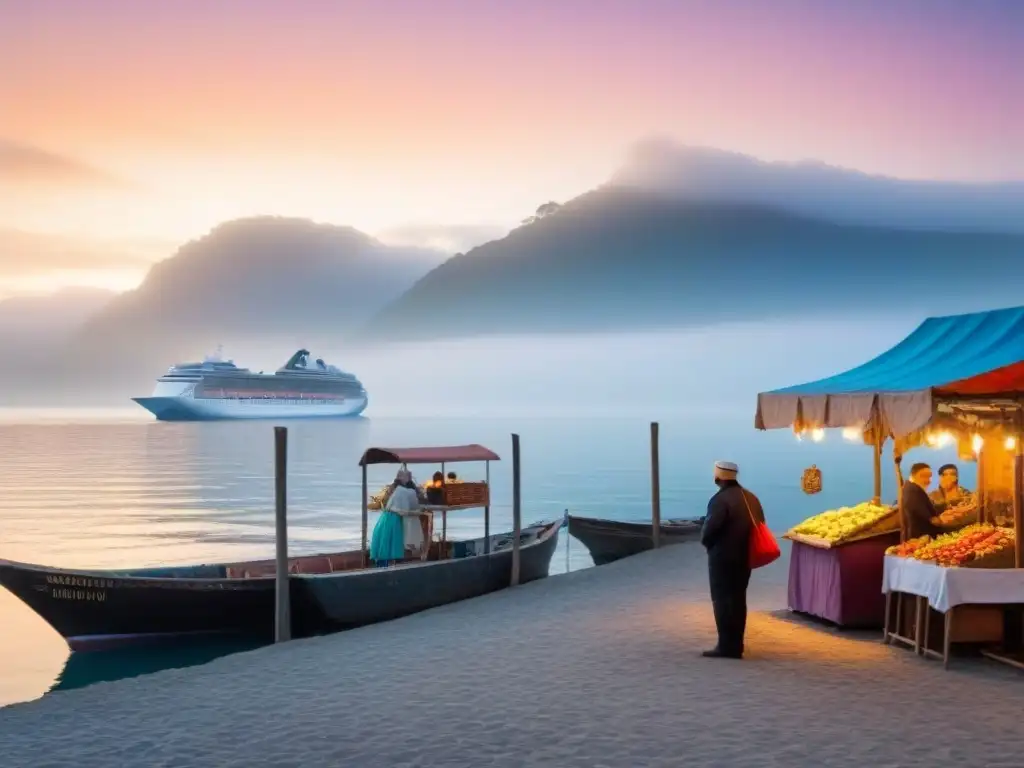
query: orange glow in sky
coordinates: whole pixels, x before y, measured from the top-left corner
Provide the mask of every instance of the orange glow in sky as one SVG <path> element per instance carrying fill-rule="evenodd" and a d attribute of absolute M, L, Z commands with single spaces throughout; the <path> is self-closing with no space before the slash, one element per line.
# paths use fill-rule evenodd
<path fill-rule="evenodd" d="M 226 219 L 259 214 L 294 215 L 351 226 L 385 238 L 401 228 L 509 228 L 547 200 L 564 201 L 605 181 L 632 142 L 655 133 L 683 142 L 739 150 L 770 160 L 816 158 L 865 171 L 920 178 L 990 179 L 1024 177 L 1024 97 L 1024 48 L 1023 15 L 1011 4 L 888 3 L 796 2 L 625 0 L 506 3 L 488 0 L 293 0 L 186 0 L 142 3 L 135 0 L 0 0 L 0 71 L 19 73 L 0 80 L 0 295 L 72 284 L 102 285 L 121 290 L 138 282 L 148 264 Z M 7 230 L 33 234 L 48 254 L 54 237 L 88 243 L 76 265 L 48 261 L 4 238 Z"/>

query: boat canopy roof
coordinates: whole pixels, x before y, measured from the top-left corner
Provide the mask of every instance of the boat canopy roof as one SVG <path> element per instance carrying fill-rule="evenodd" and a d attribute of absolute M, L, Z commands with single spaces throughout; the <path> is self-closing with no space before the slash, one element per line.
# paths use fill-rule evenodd
<path fill-rule="evenodd" d="M 359 462 L 360 467 L 375 464 L 428 464 L 491 461 L 501 460 L 496 453 L 479 444 L 456 446 L 430 447 L 395 448 L 373 447 L 366 450 Z"/>
<path fill-rule="evenodd" d="M 885 433 L 898 438 L 923 428 L 933 419 L 940 404 L 1024 396 L 1024 306 L 983 312 L 928 318 L 896 346 L 860 366 L 824 379 L 759 394 L 754 425 L 761 430 L 791 426 L 834 427 L 864 426 L 877 419 Z"/>

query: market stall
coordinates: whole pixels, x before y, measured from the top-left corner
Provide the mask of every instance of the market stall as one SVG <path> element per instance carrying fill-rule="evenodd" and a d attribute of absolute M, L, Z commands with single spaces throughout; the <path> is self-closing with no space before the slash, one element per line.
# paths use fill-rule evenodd
<path fill-rule="evenodd" d="M 828 511 L 808 519 L 785 534 L 792 542 L 788 589 L 788 606 L 792 610 L 821 618 L 843 627 L 881 628 L 884 620 L 885 601 L 881 591 L 883 555 L 886 549 L 900 540 L 898 509 L 867 501 L 854 507 Z"/>
<path fill-rule="evenodd" d="M 822 433 L 826 427 L 857 431 L 874 450 L 874 495 L 871 503 L 820 514 L 798 525 L 786 535 L 793 540 L 789 592 L 790 608 L 844 624 L 885 626 L 886 639 L 906 639 L 920 650 L 936 651 L 929 632 L 941 633 L 940 648 L 959 641 L 953 620 L 932 622 L 932 613 L 963 612 L 965 604 L 930 599 L 909 587 L 922 581 L 905 575 L 926 567 L 935 582 L 926 589 L 953 589 L 964 578 L 971 579 L 973 604 L 998 605 L 1004 632 L 985 631 L 981 641 L 1010 641 L 1019 635 L 1020 616 L 1015 611 L 1017 592 L 1006 586 L 1019 581 L 1024 594 L 1021 543 L 1014 534 L 1021 524 L 1021 492 L 1024 462 L 1020 437 L 1024 432 L 1024 307 L 990 312 L 928 319 L 895 347 L 857 368 L 819 381 L 759 394 L 755 424 L 759 429 L 792 428 L 799 434 Z M 956 443 L 961 458 L 979 461 L 978 493 L 944 512 L 941 521 L 951 532 L 922 543 L 924 559 L 909 556 L 900 528 L 901 511 L 880 504 L 882 445 L 892 439 L 897 480 L 902 484 L 901 458 L 910 448 Z M 990 584 L 988 603 L 977 599 L 979 585 Z M 1000 541 L 1001 556 L 977 551 Z M 972 569 L 969 577 L 947 574 L 957 568 Z"/>

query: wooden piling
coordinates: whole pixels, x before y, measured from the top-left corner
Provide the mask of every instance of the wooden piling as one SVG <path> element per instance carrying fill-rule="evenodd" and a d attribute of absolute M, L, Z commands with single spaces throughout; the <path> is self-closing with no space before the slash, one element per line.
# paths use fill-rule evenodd
<path fill-rule="evenodd" d="M 510 586 L 518 586 L 520 579 L 520 569 L 521 507 L 520 482 L 520 438 L 518 434 L 512 434 L 513 493 L 513 532 L 511 578 Z"/>
<path fill-rule="evenodd" d="M 652 543 L 654 548 L 658 548 L 660 544 L 660 524 L 661 520 L 660 499 L 660 470 L 659 447 L 659 422 L 651 422 L 650 427 L 651 478 L 652 508 Z"/>
<path fill-rule="evenodd" d="M 490 461 L 485 461 L 485 483 L 487 487 L 487 498 L 488 502 L 484 509 L 484 550 L 485 554 L 490 554 L 491 550 L 490 533 L 490 508 L 491 492 L 490 469 Z"/>
<path fill-rule="evenodd" d="M 361 559 L 362 567 L 366 568 L 368 564 L 368 545 L 367 541 L 368 537 L 368 484 L 367 467 L 364 463 L 361 468 L 362 472 L 361 533 Z"/>
<path fill-rule="evenodd" d="M 287 525 L 287 497 L 286 488 L 287 466 L 287 427 L 274 427 L 275 445 L 275 520 L 276 572 L 275 587 L 276 596 L 275 619 L 275 642 L 283 642 L 291 639 L 291 630 Z"/>

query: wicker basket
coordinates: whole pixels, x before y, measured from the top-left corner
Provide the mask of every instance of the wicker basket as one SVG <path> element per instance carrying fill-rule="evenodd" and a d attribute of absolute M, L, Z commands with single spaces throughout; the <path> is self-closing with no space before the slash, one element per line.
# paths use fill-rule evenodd
<path fill-rule="evenodd" d="M 446 484 L 444 488 L 444 504 L 449 507 L 466 506 L 489 506 L 489 488 L 485 482 L 458 482 Z"/>

